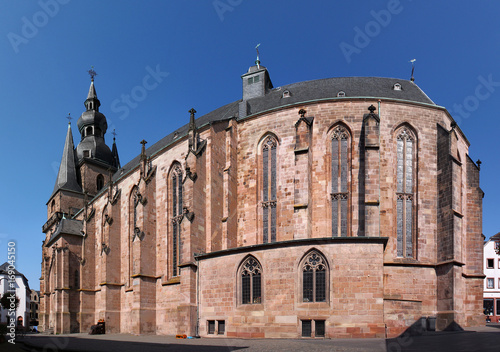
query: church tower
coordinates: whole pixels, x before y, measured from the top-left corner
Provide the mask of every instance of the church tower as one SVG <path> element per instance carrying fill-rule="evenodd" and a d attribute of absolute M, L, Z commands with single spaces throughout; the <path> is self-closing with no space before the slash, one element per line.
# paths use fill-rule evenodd
<path fill-rule="evenodd" d="M 77 163 L 81 177 L 81 185 L 83 192 L 87 192 L 90 197 L 94 196 L 104 187 L 107 176 L 110 172 L 113 173 L 120 167 L 119 162 L 118 154 L 115 142 L 113 140 L 113 151 L 105 144 L 105 134 L 108 128 L 106 118 L 99 110 L 100 102 L 97 96 L 94 84 L 94 74 L 91 74 L 92 79 L 87 98 L 84 103 L 86 110 L 80 117 L 77 122 L 78 129 L 81 135 L 81 140 L 76 149 L 76 153 Z"/>

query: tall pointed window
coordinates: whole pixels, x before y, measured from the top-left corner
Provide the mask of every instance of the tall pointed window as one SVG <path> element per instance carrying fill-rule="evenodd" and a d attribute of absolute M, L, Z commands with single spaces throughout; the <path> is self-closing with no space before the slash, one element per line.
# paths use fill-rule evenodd
<path fill-rule="evenodd" d="M 262 302 L 261 281 L 262 268 L 260 264 L 254 257 L 250 256 L 244 262 L 242 266 L 241 273 L 241 304 L 259 304 Z"/>
<path fill-rule="evenodd" d="M 408 128 L 403 128 L 397 132 L 396 142 L 397 148 L 396 202 L 397 224 L 397 257 L 414 257 L 413 249 L 414 235 L 414 206 L 415 202 L 414 195 L 415 181 L 414 183 L 415 161 L 415 138 L 412 132 Z"/>
<path fill-rule="evenodd" d="M 179 272 L 178 268 L 180 257 L 181 222 L 183 217 L 183 191 L 182 172 L 179 165 L 175 165 L 171 172 L 170 179 L 170 187 L 171 217 L 170 217 L 172 229 L 171 244 L 170 251 L 171 249 L 171 259 L 170 263 L 172 276 L 178 276 Z"/>
<path fill-rule="evenodd" d="M 333 131 L 331 138 L 331 205 L 332 227 L 332 237 L 343 236 L 347 236 L 348 232 L 348 215 L 349 193 L 348 187 L 349 183 L 348 176 L 349 154 L 350 150 L 349 145 L 350 135 L 346 128 L 342 126 L 337 126 Z"/>
<path fill-rule="evenodd" d="M 313 251 L 307 255 L 304 260 L 301 267 L 302 273 L 302 298 L 303 302 L 325 302 L 327 295 L 327 268 L 325 259 L 318 251 Z"/>
<path fill-rule="evenodd" d="M 277 142 L 276 138 L 272 136 L 267 136 L 262 145 L 262 169 L 263 173 L 262 186 L 262 203 L 263 213 L 262 217 L 263 235 L 263 243 L 276 242 L 276 217 L 277 195 L 276 179 L 277 159 Z"/>

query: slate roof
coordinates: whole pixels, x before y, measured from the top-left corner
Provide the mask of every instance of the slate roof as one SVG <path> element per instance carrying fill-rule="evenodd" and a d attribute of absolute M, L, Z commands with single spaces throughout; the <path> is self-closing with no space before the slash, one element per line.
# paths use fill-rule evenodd
<path fill-rule="evenodd" d="M 46 246 L 48 246 L 61 235 L 64 234 L 74 235 L 78 236 L 83 237 L 83 232 L 82 234 L 83 226 L 83 220 L 77 220 L 73 219 L 63 218 L 58 224 L 56 229 L 47 242 Z"/>
<path fill-rule="evenodd" d="M 353 98 L 392 99 L 435 105 L 433 101 L 412 81 L 393 78 L 367 77 L 339 77 L 300 82 L 274 88 L 264 96 L 248 100 L 248 116 L 276 108 L 318 100 L 331 99 L 344 99 L 348 100 Z M 196 119 L 197 128 L 213 122 L 227 120 L 233 118 L 238 118 L 238 106 L 241 100 L 223 106 Z M 150 157 L 187 134 L 189 125 L 186 124 L 146 149 L 146 155 Z M 140 156 L 138 155 L 115 173 L 112 180 L 116 181 L 139 164 Z M 286 89 L 290 92 L 290 97 L 286 98 L 281 97 Z M 340 90 L 346 93 L 344 98 L 336 97 Z M 400 83 L 402 90 L 393 89 L 395 83 Z"/>
<path fill-rule="evenodd" d="M 8 275 L 8 270 L 9 272 L 8 266 L 9 268 L 9 264 L 10 263 L 6 262 L 1 265 L 0 266 L 0 274 L 3 274 Z M 15 275 L 19 276 L 23 276 L 23 274 L 22 274 L 14 268 L 15 269 L 10 269 L 14 271 Z"/>
<path fill-rule="evenodd" d="M 64 147 L 63 154 L 59 168 L 58 174 L 52 195 L 49 199 L 60 189 L 71 190 L 71 191 L 82 192 L 82 190 L 78 182 L 77 176 L 75 154 L 74 149 L 73 138 L 70 124 L 68 124 L 68 129 Z"/>
<path fill-rule="evenodd" d="M 0 266 L 0 275 L 8 275 L 9 270 L 8 268 L 10 264 L 7 262 L 6 262 L 1 265 Z M 13 270 L 16 276 L 20 276 L 22 279 L 25 285 L 28 290 L 30 289 L 29 286 L 28 279 L 21 273 L 14 268 Z"/>

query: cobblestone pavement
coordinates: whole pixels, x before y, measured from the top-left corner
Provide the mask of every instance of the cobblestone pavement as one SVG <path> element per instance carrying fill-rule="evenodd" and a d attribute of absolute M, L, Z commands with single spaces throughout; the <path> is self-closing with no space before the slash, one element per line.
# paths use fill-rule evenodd
<path fill-rule="evenodd" d="M 86 334 L 54 335 L 28 335 L 16 342 L 23 342 L 25 350 L 34 352 L 43 351 L 48 352 L 63 351 L 84 352 L 89 351 L 110 352 L 155 351 L 190 352 L 222 352 L 231 351 L 254 352 L 278 352 L 301 351 L 314 352 L 318 351 L 375 352 L 379 351 L 396 352 L 437 351 L 441 352 L 452 351 L 470 352 L 475 351 L 500 351 L 500 324 L 490 324 L 486 327 L 472 328 L 465 331 L 428 333 L 424 336 L 410 336 L 393 339 L 230 339 L 213 338 L 193 339 L 177 339 L 171 336 L 144 335 L 138 336 L 123 334 L 90 335 Z M 0 350 L 4 350 L 1 345 Z"/>

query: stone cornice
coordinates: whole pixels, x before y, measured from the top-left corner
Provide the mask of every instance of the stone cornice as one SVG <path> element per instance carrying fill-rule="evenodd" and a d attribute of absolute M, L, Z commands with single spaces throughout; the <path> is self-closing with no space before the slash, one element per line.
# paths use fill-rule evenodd
<path fill-rule="evenodd" d="M 349 243 L 377 244 L 381 244 L 385 247 L 389 237 L 327 237 L 323 238 L 313 238 L 293 240 L 259 244 L 222 250 L 204 254 L 195 255 L 195 260 L 202 260 L 217 257 L 263 250 L 268 250 L 280 248 L 315 245 L 333 245 Z"/>

